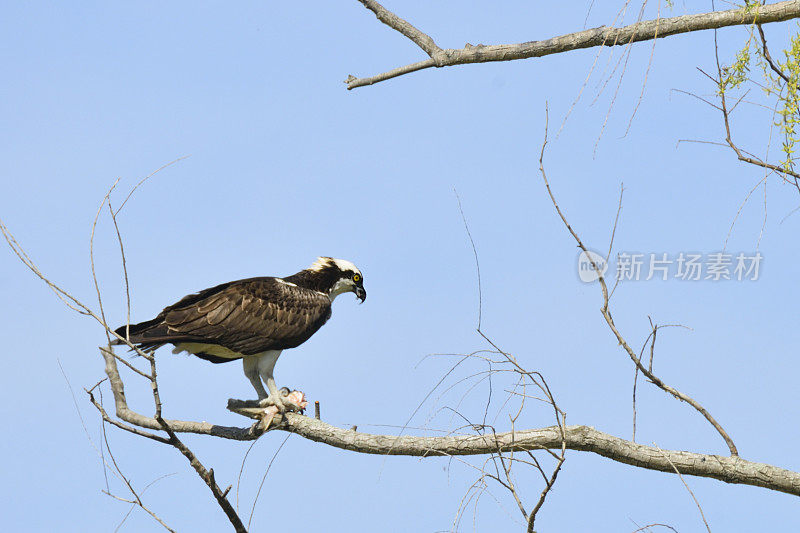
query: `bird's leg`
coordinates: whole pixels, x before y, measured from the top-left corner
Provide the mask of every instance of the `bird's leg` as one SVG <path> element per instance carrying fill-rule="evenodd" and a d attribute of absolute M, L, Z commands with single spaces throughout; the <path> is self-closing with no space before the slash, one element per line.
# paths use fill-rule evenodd
<path fill-rule="evenodd" d="M 279 390 L 275 382 L 273 374 L 275 365 L 281 351 L 272 351 L 261 354 L 258 358 L 257 368 L 262 380 L 265 382 L 269 391 L 269 397 L 261 400 L 261 405 L 266 406 L 273 405 L 282 413 L 288 410 L 298 412 L 303 410 L 305 402 L 298 402 L 290 395 L 288 390 Z"/>
<path fill-rule="evenodd" d="M 286 411 L 287 407 L 284 403 L 284 396 L 281 391 L 278 390 L 271 372 L 270 372 L 265 380 L 269 391 L 269 397 L 261 402 L 264 405 L 275 405 L 281 413 Z"/>
<path fill-rule="evenodd" d="M 258 369 L 258 357 L 254 356 L 248 356 L 243 358 L 243 365 L 244 373 L 255 389 L 258 395 L 258 399 L 261 400 L 267 399 L 268 395 L 263 385 Z"/>

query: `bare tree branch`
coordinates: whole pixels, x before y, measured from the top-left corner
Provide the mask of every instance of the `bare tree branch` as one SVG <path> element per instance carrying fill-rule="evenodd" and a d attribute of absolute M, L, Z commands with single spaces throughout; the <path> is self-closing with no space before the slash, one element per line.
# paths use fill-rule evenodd
<path fill-rule="evenodd" d="M 762 25 L 758 23 L 757 27 L 762 45 L 762 49 L 764 57 L 771 69 L 775 73 L 787 83 L 790 82 L 789 76 L 785 73 L 773 59 L 770 53 L 767 43 L 765 34 Z"/>
<path fill-rule="evenodd" d="M 437 52 L 441 52 L 441 48 L 436 45 L 433 39 L 416 28 L 405 20 L 387 10 L 375 0 L 359 0 L 366 8 L 373 12 L 380 21 L 401 33 L 416 44 L 432 58 Z"/>
<path fill-rule="evenodd" d="M 305 438 L 339 448 L 367 454 L 417 456 L 421 457 L 489 454 L 498 451 L 521 451 L 562 448 L 562 430 L 557 426 L 496 434 L 430 437 L 379 435 L 363 433 L 333 426 L 306 416 L 290 413 L 276 429 L 295 433 Z M 800 496 L 800 473 L 765 464 L 748 461 L 737 456 L 732 457 L 680 451 L 670 451 L 631 442 L 599 431 L 589 426 L 564 426 L 563 440 L 566 449 L 592 452 L 615 461 L 647 469 L 674 473 L 674 465 L 683 474 L 712 478 L 731 483 L 757 486 Z"/>
<path fill-rule="evenodd" d="M 800 17 L 800 0 L 790 0 L 762 6 L 749 6 L 744 8 L 644 21 L 618 28 L 604 26 L 547 39 L 516 44 L 480 45 L 474 46 L 468 43 L 463 49 L 440 49 L 432 38 L 401 18 L 395 15 L 374 0 L 358 0 L 373 12 L 381 22 L 409 38 L 431 57 L 426 60 L 393 69 L 387 72 L 364 78 L 349 76 L 346 82 L 348 90 L 377 83 L 399 76 L 431 67 L 442 67 L 474 63 L 518 60 L 555 54 L 573 50 L 603 46 L 617 46 L 685 33 L 740 25 L 761 24 L 780 22 Z"/>
<path fill-rule="evenodd" d="M 177 435 L 166 421 L 158 415 L 158 421 L 164 431 L 168 433 L 169 437 L 169 444 L 179 450 L 187 459 L 192 467 L 208 486 L 218 503 L 237 533 L 248 533 L 236 511 L 227 499 L 228 490 L 223 491 L 216 482 L 213 469 L 206 469 L 193 452 L 179 439 Z"/>
<path fill-rule="evenodd" d="M 437 437 L 399 436 L 372 434 L 336 427 L 316 419 L 289 412 L 283 422 L 276 426 L 275 430 L 290 431 L 309 440 L 360 453 L 380 455 L 397 455 L 427 457 L 438 456 L 482 455 L 505 451 L 523 451 L 561 448 L 562 442 L 560 426 L 484 435 L 456 435 Z M 628 441 L 602 432 L 588 426 L 564 426 L 563 440 L 566 449 L 591 452 L 618 462 L 648 469 L 673 473 L 675 466 L 684 474 L 717 479 L 728 483 L 752 485 L 800 496 L 800 473 L 761 463 L 752 462 L 737 456 L 723 456 L 682 451 L 670 451 Z M 240 408 L 255 407 L 255 401 L 230 400 L 228 408 L 238 413 Z M 239 429 L 243 433 L 249 430 Z"/>

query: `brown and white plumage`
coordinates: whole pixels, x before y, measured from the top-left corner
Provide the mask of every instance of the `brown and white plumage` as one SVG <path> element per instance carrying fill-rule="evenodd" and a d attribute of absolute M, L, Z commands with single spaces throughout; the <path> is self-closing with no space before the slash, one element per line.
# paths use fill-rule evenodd
<path fill-rule="evenodd" d="M 229 282 L 186 296 L 176 303 L 167 307 L 153 320 L 118 328 L 115 333 L 144 350 L 153 350 L 168 343 L 175 345 L 175 352 L 186 351 L 216 364 L 243 358 L 246 374 L 258 392 L 260 400 L 267 397 L 260 379 L 267 382 L 271 398 L 277 392 L 272 375 L 274 364 L 282 350 L 297 347 L 319 330 L 331 316 L 331 303 L 336 296 L 344 292 L 354 292 L 363 303 L 366 296 L 361 273 L 351 262 L 322 256 L 310 267 L 286 278 L 260 277 Z"/>
<path fill-rule="evenodd" d="M 324 293 L 288 283 L 278 278 L 264 277 L 229 282 L 185 297 L 175 304 L 167 307 L 154 320 L 130 326 L 130 340 L 148 350 L 170 342 L 180 349 L 184 344 L 195 345 L 189 351 L 202 358 L 219 363 L 266 351 L 293 348 L 303 343 L 327 321 L 331 314 L 331 299 Z M 230 357 L 215 355 L 226 350 L 215 350 L 215 345 L 230 351 Z M 125 337 L 125 326 L 116 331 L 121 336 Z M 200 351 L 207 344 L 208 352 Z"/>

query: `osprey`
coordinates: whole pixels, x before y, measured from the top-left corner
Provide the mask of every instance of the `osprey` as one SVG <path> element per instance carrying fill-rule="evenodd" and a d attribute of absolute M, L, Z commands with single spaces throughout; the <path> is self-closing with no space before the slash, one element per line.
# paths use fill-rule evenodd
<path fill-rule="evenodd" d="M 153 351 L 169 342 L 175 346 L 173 353 L 187 352 L 213 363 L 222 363 L 242 359 L 245 376 L 250 380 L 264 406 L 274 405 L 282 412 L 287 409 L 298 410 L 298 406 L 280 394 L 273 377 L 274 366 L 282 350 L 297 347 L 311 337 L 331 317 L 331 303 L 340 293 L 353 292 L 362 303 L 366 298 L 362 274 L 354 264 L 346 260 L 320 257 L 308 268 L 286 278 L 258 277 L 229 282 L 186 296 L 176 303 L 167 307 L 153 320 L 119 327 L 115 333 L 143 350 Z M 117 339 L 111 344 L 125 344 Z"/>

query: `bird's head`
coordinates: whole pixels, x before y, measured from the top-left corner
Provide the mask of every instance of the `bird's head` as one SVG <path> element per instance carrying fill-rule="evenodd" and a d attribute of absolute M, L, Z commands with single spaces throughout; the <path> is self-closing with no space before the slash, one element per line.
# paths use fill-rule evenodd
<path fill-rule="evenodd" d="M 362 304 L 366 298 L 366 291 L 363 284 L 363 276 L 360 270 L 350 261 L 328 257 L 320 257 L 307 269 L 324 278 L 328 287 L 327 291 L 331 301 L 340 294 L 348 292 L 353 292 Z"/>

